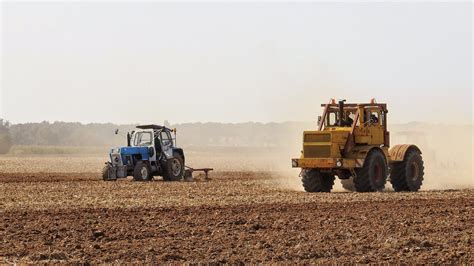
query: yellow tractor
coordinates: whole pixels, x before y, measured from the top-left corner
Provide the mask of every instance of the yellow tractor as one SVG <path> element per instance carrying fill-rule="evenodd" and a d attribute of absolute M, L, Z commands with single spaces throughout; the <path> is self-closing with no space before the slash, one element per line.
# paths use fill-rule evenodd
<path fill-rule="evenodd" d="M 418 191 L 422 185 L 424 173 L 424 165 L 420 149 L 415 145 L 409 144 L 397 145 L 390 148 L 390 135 L 387 129 L 387 104 L 377 103 L 374 98 L 369 103 L 355 104 L 345 103 L 344 99 L 337 103 L 333 98 L 329 103 L 321 105 L 324 109 L 322 116 L 318 116 L 318 131 L 304 131 L 303 136 L 303 148 L 300 159 L 292 159 L 292 168 L 302 168 L 301 176 L 304 189 L 308 192 L 330 192 L 334 184 L 336 174 L 341 180 L 343 187 L 349 190 L 354 190 L 358 192 L 365 192 L 382 191 L 389 178 L 394 191 Z"/>

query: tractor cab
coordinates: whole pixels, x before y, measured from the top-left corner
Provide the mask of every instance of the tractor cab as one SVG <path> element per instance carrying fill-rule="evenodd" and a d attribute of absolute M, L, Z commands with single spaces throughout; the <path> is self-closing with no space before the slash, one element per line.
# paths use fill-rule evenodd
<path fill-rule="evenodd" d="M 318 131 L 307 131 L 305 134 L 319 135 L 324 134 L 334 135 L 340 140 L 341 152 L 344 147 L 344 151 L 347 152 L 356 145 L 380 145 L 389 147 L 389 133 L 387 129 L 387 112 L 386 104 L 377 104 L 374 99 L 370 103 L 364 104 L 346 104 L 344 99 L 337 103 L 332 99 L 329 104 L 323 104 L 324 110 L 322 116 L 318 117 Z"/>
<path fill-rule="evenodd" d="M 155 125 L 150 125 L 146 126 L 137 126 L 138 131 L 133 131 L 127 135 L 129 147 L 147 147 L 151 156 L 153 160 L 160 159 L 163 155 L 167 158 L 173 157 L 173 151 L 174 143 L 176 140 L 176 130 L 163 127 Z M 174 133 L 174 137 L 173 139 L 172 133 Z"/>
<path fill-rule="evenodd" d="M 338 104 L 332 99 L 331 103 L 326 105 L 322 105 L 325 109 L 322 116 L 318 117 L 318 122 L 319 130 L 326 130 L 330 131 L 335 130 L 342 130 L 349 131 L 353 128 L 357 128 L 372 127 L 384 130 L 386 130 L 386 119 L 388 111 L 385 104 L 376 104 L 374 99 L 370 104 L 345 104 L 345 100 L 341 100 Z"/>

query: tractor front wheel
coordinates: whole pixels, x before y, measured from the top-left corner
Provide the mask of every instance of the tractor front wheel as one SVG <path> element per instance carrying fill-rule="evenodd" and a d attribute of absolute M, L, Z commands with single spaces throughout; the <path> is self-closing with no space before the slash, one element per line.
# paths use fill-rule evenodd
<path fill-rule="evenodd" d="M 147 181 L 151 180 L 152 175 L 149 167 L 148 164 L 142 161 L 139 161 L 134 168 L 133 177 L 134 180 L 137 181 Z"/>
<path fill-rule="evenodd" d="M 355 188 L 357 192 L 368 192 L 381 191 L 384 189 L 386 181 L 388 174 L 388 166 L 384 154 L 379 150 L 372 150 L 368 155 L 365 160 L 363 168 L 356 170 L 357 176 L 353 179 Z"/>
<path fill-rule="evenodd" d="M 302 180 L 303 186 L 306 192 L 330 192 L 334 184 L 335 177 L 333 174 L 321 173 L 319 170 L 313 169 L 309 170 L 303 170 L 302 175 Z"/>
<path fill-rule="evenodd" d="M 110 168 L 111 168 L 109 164 L 106 164 L 103 168 L 101 174 L 102 177 L 104 181 L 114 181 L 117 179 L 110 179 L 109 176 L 109 172 Z"/>

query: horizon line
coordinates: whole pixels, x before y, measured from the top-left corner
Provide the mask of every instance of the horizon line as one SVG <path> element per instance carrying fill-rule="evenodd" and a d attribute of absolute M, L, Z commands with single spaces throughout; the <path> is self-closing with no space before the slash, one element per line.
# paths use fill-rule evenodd
<path fill-rule="evenodd" d="M 110 124 L 118 126 L 131 126 L 149 124 L 165 124 L 163 123 L 127 123 L 105 122 L 93 122 L 71 121 L 59 121 L 61 120 L 51 121 L 45 120 L 40 122 L 36 121 L 20 122 L 14 123 L 7 119 L 0 117 L 2 120 L 7 121 L 12 125 L 33 124 L 37 124 L 46 123 L 50 124 L 61 123 L 72 124 L 91 125 L 95 124 L 102 125 Z M 274 124 L 299 123 L 317 123 L 314 121 L 310 121 L 295 120 L 291 121 L 278 121 L 262 122 L 256 121 L 234 122 L 208 121 L 181 122 L 177 123 L 168 123 L 175 126 L 177 125 L 194 124 L 225 124 L 229 125 L 250 124 L 259 124 L 263 125 Z M 418 121 L 411 121 L 407 122 L 397 122 L 388 125 L 399 125 L 416 124 L 439 125 L 445 125 L 468 126 L 473 126 L 474 123 L 465 123 L 453 124 L 440 122 Z"/>

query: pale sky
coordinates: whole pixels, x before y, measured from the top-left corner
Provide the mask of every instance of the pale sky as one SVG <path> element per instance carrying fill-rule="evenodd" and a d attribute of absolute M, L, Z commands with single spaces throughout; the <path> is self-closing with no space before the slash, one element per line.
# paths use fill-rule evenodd
<path fill-rule="evenodd" d="M 162 3 L 157 2 L 129 3 L 53 3 L 2 3 L 1 22 L 2 68 L 0 116 L 15 123 L 31 121 L 66 121 L 132 123 L 160 123 L 166 119 L 173 123 L 206 121 L 231 122 L 312 121 L 320 112 L 320 104 L 331 98 L 344 98 L 351 102 L 367 101 L 372 97 L 389 104 L 390 122 L 397 123 L 420 121 L 435 123 L 472 123 L 472 61 L 472 3 L 377 3 L 371 2 L 349 3 Z"/>

